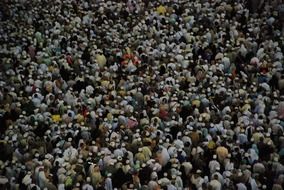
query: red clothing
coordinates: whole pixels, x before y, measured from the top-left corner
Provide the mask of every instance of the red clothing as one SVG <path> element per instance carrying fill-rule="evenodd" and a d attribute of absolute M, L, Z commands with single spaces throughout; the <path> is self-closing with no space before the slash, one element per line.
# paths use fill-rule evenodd
<path fill-rule="evenodd" d="M 66 60 L 69 65 L 71 65 L 73 63 L 72 56 L 71 55 L 67 55 Z"/>

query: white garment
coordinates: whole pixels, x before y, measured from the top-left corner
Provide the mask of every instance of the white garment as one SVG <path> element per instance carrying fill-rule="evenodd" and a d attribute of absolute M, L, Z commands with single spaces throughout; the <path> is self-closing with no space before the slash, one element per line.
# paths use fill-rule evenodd
<path fill-rule="evenodd" d="M 189 174 L 192 169 L 193 168 L 191 163 L 189 162 L 185 162 L 181 164 L 184 166 L 185 170 L 185 174 L 188 175 L 189 175 Z"/>
<path fill-rule="evenodd" d="M 172 184 L 168 185 L 167 186 L 167 190 L 177 190 L 177 188 Z"/>
<path fill-rule="evenodd" d="M 170 159 L 170 156 L 166 148 L 163 147 L 162 150 L 161 155 L 162 163 L 160 163 L 164 166 L 167 164 Z"/>
<path fill-rule="evenodd" d="M 74 147 L 70 147 L 64 151 L 63 156 L 64 154 L 64 159 L 67 160 L 69 160 L 77 158 L 78 154 L 78 153 L 77 149 L 73 148 Z"/>
<path fill-rule="evenodd" d="M 165 186 L 170 185 L 171 182 L 168 178 L 164 177 L 159 180 L 159 181 L 162 186 Z"/>
<path fill-rule="evenodd" d="M 251 190 L 258 190 L 258 187 L 256 182 L 255 179 L 251 178 L 250 177 L 249 182 L 251 186 Z"/>
<path fill-rule="evenodd" d="M 105 183 L 105 189 L 108 190 L 113 190 L 112 182 L 111 178 L 107 177 L 109 178 L 106 178 Z"/>
<path fill-rule="evenodd" d="M 115 157 L 120 157 L 118 156 L 123 157 L 124 154 L 122 150 L 120 149 L 116 149 L 116 151 L 115 149 L 113 153 Z"/>
<path fill-rule="evenodd" d="M 63 184 L 58 184 L 58 190 L 65 190 L 65 185 Z"/>
<path fill-rule="evenodd" d="M 217 180 L 213 179 L 215 180 L 211 180 L 210 182 L 210 186 L 212 187 L 212 190 L 221 190 L 221 183 Z"/>
<path fill-rule="evenodd" d="M 174 141 L 174 144 L 177 149 L 184 148 L 184 146 L 183 141 L 182 141 L 178 139 Z"/>
<path fill-rule="evenodd" d="M 220 165 L 218 161 L 217 160 L 213 160 L 209 162 L 209 167 L 211 175 L 212 174 L 216 171 L 216 168 L 220 168 Z"/>
<path fill-rule="evenodd" d="M 223 186 L 224 182 L 224 177 L 218 172 L 216 172 L 211 175 L 211 179 L 213 179 L 213 176 L 216 175 L 218 176 L 218 180 Z"/>
<path fill-rule="evenodd" d="M 94 190 L 94 188 L 89 184 L 85 184 L 84 186 L 83 184 L 82 190 Z"/>
<path fill-rule="evenodd" d="M 148 188 L 149 190 L 153 190 L 157 189 L 158 185 L 156 181 L 150 181 L 148 184 Z"/>
<path fill-rule="evenodd" d="M 47 179 L 45 175 L 44 171 L 40 171 L 39 174 L 39 185 L 41 189 L 45 188 L 46 186 Z"/>
<path fill-rule="evenodd" d="M 193 183 L 197 189 L 201 187 L 202 187 L 202 185 L 204 181 L 204 179 L 203 178 L 199 176 L 196 178 L 195 178 L 194 174 L 191 178 L 192 185 Z"/>
<path fill-rule="evenodd" d="M 246 186 L 242 183 L 238 183 L 237 186 L 238 190 L 247 190 Z"/>
<path fill-rule="evenodd" d="M 177 190 L 183 190 L 184 186 L 183 188 L 183 182 L 180 176 L 177 176 L 175 181 L 175 185 L 177 188 Z"/>

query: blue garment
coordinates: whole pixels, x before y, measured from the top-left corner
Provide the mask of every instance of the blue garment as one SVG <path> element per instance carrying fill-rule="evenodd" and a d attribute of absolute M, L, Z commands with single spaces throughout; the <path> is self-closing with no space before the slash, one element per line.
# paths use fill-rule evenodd
<path fill-rule="evenodd" d="M 268 82 L 268 78 L 265 76 L 262 75 L 258 77 L 258 82 L 259 84 L 263 83 L 267 83 Z"/>

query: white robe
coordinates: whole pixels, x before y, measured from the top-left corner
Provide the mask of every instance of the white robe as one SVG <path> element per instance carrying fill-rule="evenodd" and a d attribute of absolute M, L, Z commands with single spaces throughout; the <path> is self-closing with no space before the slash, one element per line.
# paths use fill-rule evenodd
<path fill-rule="evenodd" d="M 170 159 L 170 156 L 166 148 L 163 147 L 162 149 L 161 156 L 161 164 L 164 166 L 167 164 Z"/>
<path fill-rule="evenodd" d="M 105 189 L 108 190 L 113 190 L 112 181 L 112 179 L 108 177 L 107 179 L 106 177 L 105 184 Z"/>

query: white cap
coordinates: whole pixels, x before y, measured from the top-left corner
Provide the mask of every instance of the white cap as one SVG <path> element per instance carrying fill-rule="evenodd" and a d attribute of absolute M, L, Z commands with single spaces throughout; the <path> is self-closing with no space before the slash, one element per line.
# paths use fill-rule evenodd
<path fill-rule="evenodd" d="M 91 182 L 91 178 L 89 177 L 87 177 L 86 180 L 87 182 Z"/>

